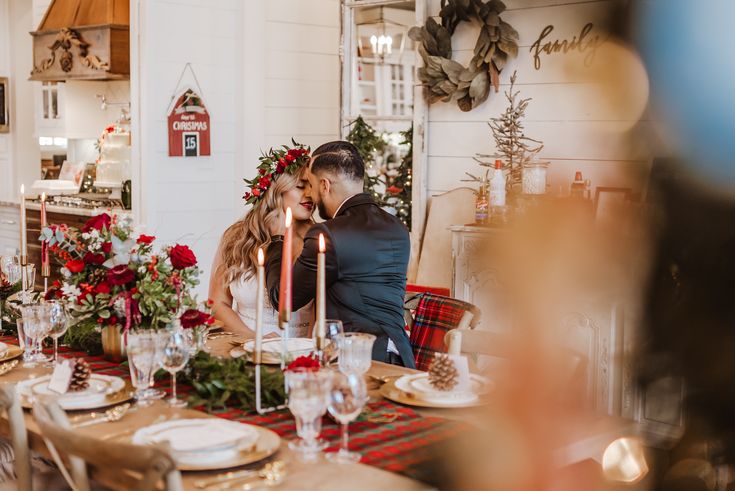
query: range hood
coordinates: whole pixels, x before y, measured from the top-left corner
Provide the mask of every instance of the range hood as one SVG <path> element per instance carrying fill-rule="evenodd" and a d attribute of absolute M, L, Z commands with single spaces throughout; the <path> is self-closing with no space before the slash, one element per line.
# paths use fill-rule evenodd
<path fill-rule="evenodd" d="M 32 32 L 34 67 L 30 75 L 30 80 L 49 81 L 82 80 L 111 80 L 128 79 L 130 71 L 129 27 L 130 21 L 130 9 L 129 0 L 52 0 L 44 17 L 36 31 Z"/>

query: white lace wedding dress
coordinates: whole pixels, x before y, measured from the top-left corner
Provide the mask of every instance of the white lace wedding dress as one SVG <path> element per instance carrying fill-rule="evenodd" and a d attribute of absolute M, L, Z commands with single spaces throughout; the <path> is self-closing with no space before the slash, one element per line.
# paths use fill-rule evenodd
<path fill-rule="evenodd" d="M 230 283 L 230 291 L 233 298 L 233 308 L 248 328 L 255 330 L 257 279 L 253 277 L 247 280 L 241 278 Z M 289 332 L 289 337 L 308 337 L 309 329 L 313 321 L 313 301 L 292 314 L 291 328 Z M 278 326 L 278 313 L 270 304 L 267 293 L 264 293 L 263 325 L 263 336 L 274 333 L 281 337 L 282 333 Z"/>

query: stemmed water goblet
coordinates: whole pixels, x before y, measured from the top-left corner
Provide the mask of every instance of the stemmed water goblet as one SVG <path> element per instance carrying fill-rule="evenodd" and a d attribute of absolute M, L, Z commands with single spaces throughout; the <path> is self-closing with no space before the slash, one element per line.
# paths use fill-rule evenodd
<path fill-rule="evenodd" d="M 372 362 L 372 348 L 376 338 L 374 335 L 366 333 L 351 332 L 341 334 L 337 336 L 337 342 L 339 349 L 339 370 L 344 373 L 354 372 L 363 375 L 369 370 Z"/>
<path fill-rule="evenodd" d="M 340 320 L 332 319 L 325 319 L 325 337 L 323 349 L 323 358 L 325 365 L 334 362 L 337 358 L 339 353 L 338 340 L 338 336 L 344 333 L 343 325 Z"/>
<path fill-rule="evenodd" d="M 32 366 L 38 363 L 44 363 L 50 360 L 41 352 L 41 343 L 44 338 L 48 336 L 51 328 L 51 306 L 45 303 L 25 305 L 21 307 L 21 312 L 23 319 L 23 332 L 25 337 L 31 341 L 31 346 L 26 346 L 24 357 L 24 361 Z"/>
<path fill-rule="evenodd" d="M 58 339 L 66 333 L 69 327 L 69 316 L 64 302 L 54 300 L 56 301 L 47 301 L 46 303 L 50 308 L 50 325 L 49 334 L 53 341 L 54 346 L 53 365 L 57 364 L 58 358 Z"/>
<path fill-rule="evenodd" d="M 172 396 L 168 401 L 171 406 L 176 407 L 185 407 L 188 403 L 184 400 L 178 399 L 177 394 L 176 374 L 185 367 L 189 359 L 190 353 L 188 338 L 185 334 L 182 329 L 174 329 L 169 332 L 168 339 L 163 349 L 162 360 L 162 365 L 165 370 L 171 374 L 172 380 Z"/>
<path fill-rule="evenodd" d="M 319 453 L 327 444 L 318 438 L 322 428 L 322 418 L 326 412 L 327 397 L 331 381 L 331 373 L 322 370 L 306 368 L 298 368 L 286 371 L 286 380 L 288 388 L 288 406 L 295 419 L 299 439 L 289 441 L 289 447 L 298 453 L 303 462 L 313 462 L 317 460 Z"/>
<path fill-rule="evenodd" d="M 132 384 L 136 389 L 135 397 L 139 405 L 144 407 L 152 404 L 152 400 L 147 396 L 146 391 L 150 388 L 152 380 L 152 375 L 156 368 L 156 339 L 151 333 L 145 330 L 136 330 L 128 333 L 127 340 L 127 352 Z"/>
<path fill-rule="evenodd" d="M 330 461 L 338 463 L 358 463 L 362 456 L 358 453 L 349 451 L 349 436 L 348 429 L 349 423 L 357 418 L 368 400 L 368 392 L 366 383 L 362 374 L 354 371 L 343 373 L 334 371 L 328 397 L 328 411 L 341 425 L 341 440 L 340 449 L 336 452 L 327 454 L 326 458 Z"/>
<path fill-rule="evenodd" d="M 7 299 L 16 292 L 20 285 L 21 278 L 20 273 L 20 261 L 18 256 L 0 256 L 0 330 L 2 330 L 4 304 Z"/>

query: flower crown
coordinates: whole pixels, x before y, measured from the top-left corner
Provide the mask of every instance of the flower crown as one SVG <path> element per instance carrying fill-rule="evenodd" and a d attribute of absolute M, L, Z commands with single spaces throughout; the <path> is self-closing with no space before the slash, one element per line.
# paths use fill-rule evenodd
<path fill-rule="evenodd" d="M 250 180 L 244 179 L 246 185 L 251 188 L 249 192 L 246 192 L 243 198 L 247 204 L 253 204 L 261 199 L 274 181 L 280 174 L 287 173 L 292 174 L 308 163 L 309 159 L 310 148 L 292 140 L 294 147 L 290 148 L 285 145 L 281 148 L 277 149 L 271 149 L 259 159 L 258 174 L 254 179 Z"/>

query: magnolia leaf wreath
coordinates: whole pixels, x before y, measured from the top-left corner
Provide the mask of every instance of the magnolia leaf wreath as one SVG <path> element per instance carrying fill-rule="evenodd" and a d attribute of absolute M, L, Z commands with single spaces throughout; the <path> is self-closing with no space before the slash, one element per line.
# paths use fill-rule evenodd
<path fill-rule="evenodd" d="M 517 57 L 519 34 L 511 25 L 501 19 L 500 15 L 506 8 L 502 0 L 442 0 L 440 13 L 441 25 L 430 17 L 423 27 L 412 27 L 408 36 L 419 44 L 419 53 L 424 62 L 424 67 L 418 69 L 418 77 L 422 85 L 429 88 L 429 104 L 440 100 L 447 102 L 455 99 L 460 109 L 466 112 L 476 107 L 487 99 L 491 84 L 498 93 L 499 87 L 499 76 L 508 60 Z M 480 31 L 469 66 L 465 67 L 452 59 L 451 38 L 459 24 L 464 21 L 470 22 L 474 20 L 481 25 Z"/>

